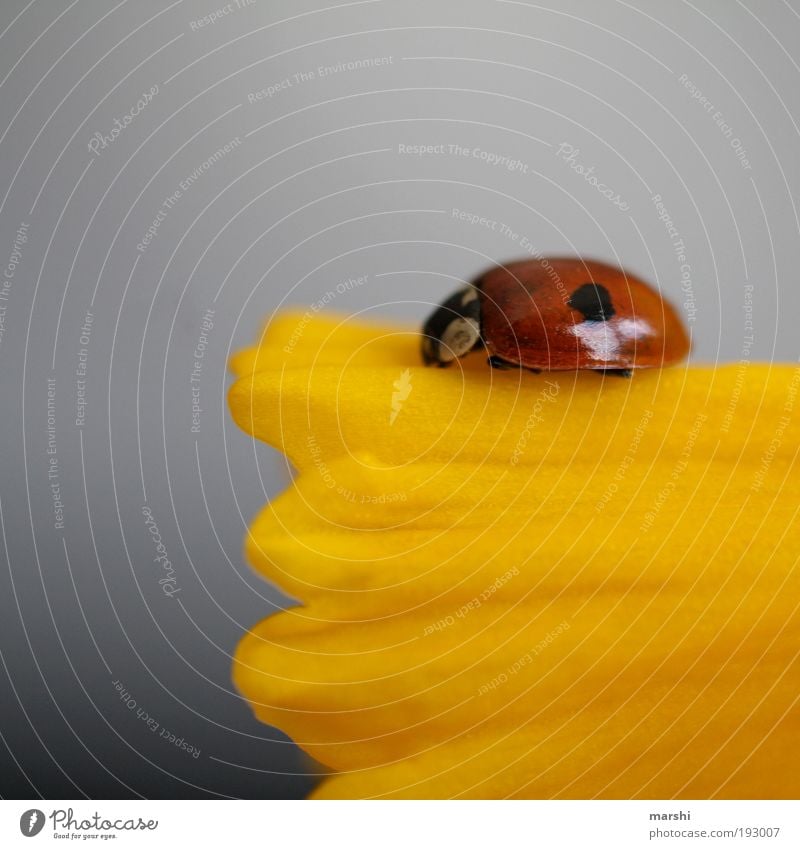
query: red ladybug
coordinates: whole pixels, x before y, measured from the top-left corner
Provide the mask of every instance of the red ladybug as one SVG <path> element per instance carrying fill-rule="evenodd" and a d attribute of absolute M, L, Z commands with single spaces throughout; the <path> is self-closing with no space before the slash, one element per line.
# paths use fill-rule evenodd
<path fill-rule="evenodd" d="M 496 368 L 522 367 L 531 371 L 593 369 L 629 377 L 632 369 L 658 367 L 684 360 L 690 349 L 689 337 L 673 307 L 648 284 L 620 268 L 600 262 L 568 258 L 527 260 L 493 268 L 471 285 L 456 292 L 435 310 L 423 326 L 422 353 L 425 364 L 445 367 L 476 348 L 486 347 L 489 365 Z"/>

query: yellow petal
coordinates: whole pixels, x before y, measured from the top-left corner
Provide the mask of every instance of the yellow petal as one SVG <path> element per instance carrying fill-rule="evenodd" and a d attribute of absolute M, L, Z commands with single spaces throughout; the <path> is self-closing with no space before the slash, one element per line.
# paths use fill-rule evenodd
<path fill-rule="evenodd" d="M 284 314 L 271 323 L 257 348 L 236 355 L 230 407 L 241 428 L 285 452 L 300 472 L 293 485 L 255 517 L 246 547 L 252 565 L 302 604 L 265 620 L 240 642 L 233 679 L 260 719 L 287 731 L 304 750 L 338 773 L 319 786 L 316 797 L 796 798 L 800 789 L 792 747 L 800 732 L 800 580 L 798 540 L 800 501 L 800 368 L 750 364 L 643 371 L 628 380 L 586 373 L 493 372 L 477 354 L 445 370 L 421 368 L 415 329 L 320 315 Z"/>

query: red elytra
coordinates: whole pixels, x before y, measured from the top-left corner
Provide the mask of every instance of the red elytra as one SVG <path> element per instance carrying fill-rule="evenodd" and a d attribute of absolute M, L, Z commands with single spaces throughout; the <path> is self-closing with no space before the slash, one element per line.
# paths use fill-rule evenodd
<path fill-rule="evenodd" d="M 476 280 L 473 286 L 451 297 L 430 317 L 424 329 L 423 356 L 427 364 L 448 365 L 453 359 L 483 344 L 494 367 L 515 366 L 537 370 L 595 369 L 626 373 L 631 369 L 660 367 L 684 360 L 690 349 L 690 340 L 674 308 L 646 282 L 620 268 L 602 262 L 563 257 L 527 260 L 493 268 Z M 471 345 L 464 329 L 475 334 Z"/>

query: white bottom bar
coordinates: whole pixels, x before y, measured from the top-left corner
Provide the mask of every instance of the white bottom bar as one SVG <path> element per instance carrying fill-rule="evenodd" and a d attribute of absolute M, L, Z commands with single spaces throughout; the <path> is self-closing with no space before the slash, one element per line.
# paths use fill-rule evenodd
<path fill-rule="evenodd" d="M 800 803 L 781 801 L 700 801 L 679 803 L 664 801 L 504 801 L 319 802 L 285 801 L 23 801 L 0 801 L 0 846 L 35 846 L 31 841 L 70 843 L 163 847 L 224 845 L 226 849 L 253 846 L 318 846 L 327 849 L 379 849 L 437 847 L 581 847 L 641 848 L 647 846 L 800 847 Z"/>

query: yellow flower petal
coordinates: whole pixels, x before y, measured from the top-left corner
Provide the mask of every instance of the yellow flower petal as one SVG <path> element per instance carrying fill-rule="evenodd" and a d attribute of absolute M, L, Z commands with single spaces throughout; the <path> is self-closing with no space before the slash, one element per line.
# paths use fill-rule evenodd
<path fill-rule="evenodd" d="M 238 646 L 233 677 L 259 718 L 288 732 L 304 750 L 339 773 L 322 783 L 315 797 L 796 798 L 800 788 L 793 750 L 800 731 L 800 550 L 800 368 L 743 363 L 717 368 L 677 368 L 639 372 L 630 381 L 588 373 L 492 372 L 478 354 L 442 371 L 420 366 L 416 329 L 363 323 L 344 318 L 285 314 L 272 322 L 258 347 L 235 356 L 230 405 L 243 429 L 285 452 L 300 472 L 295 483 L 256 517 L 246 547 L 251 564 L 302 603 L 257 625 Z"/>

